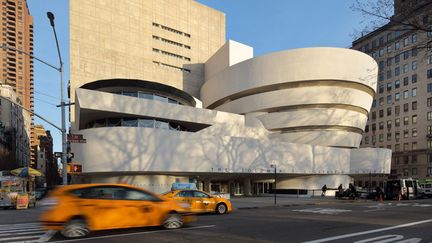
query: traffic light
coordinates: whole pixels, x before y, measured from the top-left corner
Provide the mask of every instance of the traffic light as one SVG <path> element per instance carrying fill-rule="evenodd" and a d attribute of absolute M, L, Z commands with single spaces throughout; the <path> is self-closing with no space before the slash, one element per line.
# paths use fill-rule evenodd
<path fill-rule="evenodd" d="M 81 173 L 82 171 L 82 165 L 80 164 L 73 164 L 72 168 L 72 172 L 75 173 Z"/>
<path fill-rule="evenodd" d="M 68 163 L 67 166 L 67 172 L 71 174 L 77 174 L 82 173 L 82 165 L 78 163 Z"/>

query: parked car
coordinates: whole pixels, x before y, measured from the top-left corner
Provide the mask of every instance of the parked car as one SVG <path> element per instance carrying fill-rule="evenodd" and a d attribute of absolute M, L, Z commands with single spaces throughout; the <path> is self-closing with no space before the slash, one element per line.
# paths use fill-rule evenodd
<path fill-rule="evenodd" d="M 193 219 L 189 208 L 185 208 L 174 201 L 164 199 L 146 190 L 128 185 L 118 184 L 84 184 L 80 185 L 71 185 L 58 188 L 51 193 L 42 204 L 48 207 L 46 211 L 41 215 L 40 219 L 45 228 L 51 230 L 59 230 L 62 235 L 69 238 L 80 237 L 87 235 L 91 231 L 122 228 L 140 227 L 149 226 L 162 226 L 168 229 L 174 229 L 182 227 L 186 223 L 191 222 Z"/>
<path fill-rule="evenodd" d="M 176 201 L 189 204 L 193 213 L 214 213 L 223 214 L 232 212 L 232 207 L 231 202 L 227 199 L 216 195 L 212 195 L 202 191 L 196 190 L 172 190 L 161 195 L 165 198 L 172 199 Z"/>

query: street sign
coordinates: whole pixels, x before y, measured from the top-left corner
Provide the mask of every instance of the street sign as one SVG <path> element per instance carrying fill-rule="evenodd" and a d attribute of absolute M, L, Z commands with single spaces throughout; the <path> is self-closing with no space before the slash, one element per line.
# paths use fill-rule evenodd
<path fill-rule="evenodd" d="M 61 158 L 62 154 L 62 152 L 54 152 L 54 157 L 57 158 Z"/>
<path fill-rule="evenodd" d="M 79 134 L 68 134 L 67 136 L 67 140 L 71 143 L 86 143 L 86 139 L 83 138 L 83 135 Z"/>
<path fill-rule="evenodd" d="M 68 154 L 67 152 L 67 158 L 70 159 L 74 158 L 74 153 L 69 152 Z"/>

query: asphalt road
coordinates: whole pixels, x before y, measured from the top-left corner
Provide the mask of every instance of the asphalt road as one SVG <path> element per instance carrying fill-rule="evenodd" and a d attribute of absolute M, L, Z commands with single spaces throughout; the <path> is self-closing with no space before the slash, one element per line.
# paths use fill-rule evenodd
<path fill-rule="evenodd" d="M 77 240 L 67 240 L 57 233 L 44 238 L 56 242 L 309 242 L 356 242 L 360 243 L 381 242 L 432 242 L 432 199 L 415 201 L 387 201 L 381 204 L 377 202 L 338 202 L 320 205 L 302 205 L 282 207 L 268 207 L 237 210 L 227 215 L 199 215 L 197 221 L 180 230 L 164 230 L 160 228 L 144 228 L 95 232 L 85 238 Z M 2 240 L 2 229 L 0 224 L 0 243 Z M 20 235 L 12 241 L 22 239 Z M 29 228 L 34 226 L 28 224 Z"/>

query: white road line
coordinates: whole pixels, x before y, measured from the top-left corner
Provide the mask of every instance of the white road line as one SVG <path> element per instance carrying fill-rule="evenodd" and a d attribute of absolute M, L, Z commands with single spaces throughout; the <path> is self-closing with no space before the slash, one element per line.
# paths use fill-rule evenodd
<path fill-rule="evenodd" d="M 33 226 L 18 226 L 4 227 L 0 227 L 0 231 L 6 230 L 17 229 L 24 229 L 39 228 L 43 226 L 39 225 L 35 225 Z"/>
<path fill-rule="evenodd" d="M 16 228 L 4 229 L 0 229 L 0 234 L 2 233 L 14 231 L 15 232 L 27 231 L 32 230 L 39 230 L 42 228 L 40 227 L 33 227 L 31 228 Z"/>
<path fill-rule="evenodd" d="M 37 235 L 29 235 L 31 236 L 26 236 L 12 237 L 4 238 L 0 238 L 0 242 L 14 240 L 14 241 L 17 240 L 25 240 L 23 239 L 31 240 L 31 239 L 35 240 L 39 239 L 39 236 Z"/>
<path fill-rule="evenodd" d="M 0 233 L 0 236 L 7 236 L 18 235 L 35 234 L 40 234 L 46 232 L 42 230 L 36 230 L 34 231 L 20 232 L 16 232 L 16 231 L 4 233 Z"/>
<path fill-rule="evenodd" d="M 35 225 L 39 225 L 41 224 L 37 222 L 34 222 L 30 223 L 24 223 L 10 224 L 6 224 L 0 225 L 0 228 L 4 226 L 24 226 Z"/>
<path fill-rule="evenodd" d="M 169 230 L 158 230 L 143 232 L 130 233 L 126 234 L 109 235 L 107 236 L 93 237 L 78 239 L 67 240 L 57 241 L 52 242 L 54 243 L 65 242 L 69 242 L 84 241 L 98 239 L 111 238 L 118 237 L 135 235 L 146 234 L 158 233 L 165 232 L 185 231 L 188 230 L 196 229 L 211 228 L 216 226 L 214 225 L 207 225 L 205 226 L 198 226 L 194 227 L 177 229 Z"/>
<path fill-rule="evenodd" d="M 320 239 L 311 241 L 303 242 L 306 243 L 316 243 L 325 242 L 342 239 L 362 235 L 374 233 L 391 230 L 406 227 L 408 227 L 420 224 L 428 223 L 432 222 L 432 218 L 427 220 L 419 221 L 400 225 L 389 227 L 378 229 L 360 232 L 348 234 Z"/>
<path fill-rule="evenodd" d="M 44 235 L 43 235 L 39 238 L 37 242 L 46 242 L 50 240 L 56 233 L 58 231 L 52 230 L 47 231 Z"/>

